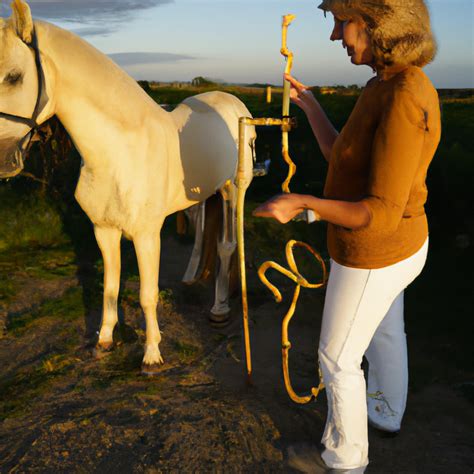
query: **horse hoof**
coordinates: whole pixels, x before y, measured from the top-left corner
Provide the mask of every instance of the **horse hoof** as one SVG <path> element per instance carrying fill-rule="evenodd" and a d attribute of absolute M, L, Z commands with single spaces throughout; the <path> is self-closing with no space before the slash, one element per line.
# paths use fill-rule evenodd
<path fill-rule="evenodd" d="M 95 346 L 93 351 L 94 355 L 96 358 L 100 358 L 113 351 L 114 347 L 114 343 L 112 342 L 98 342 Z"/>
<path fill-rule="evenodd" d="M 228 312 L 224 314 L 217 314 L 211 313 L 209 317 L 209 320 L 212 327 L 217 328 L 221 328 L 226 326 L 231 322 L 230 313 Z"/>
<path fill-rule="evenodd" d="M 156 363 L 150 364 L 142 363 L 141 370 L 142 375 L 149 376 L 147 377 L 152 377 L 158 375 L 163 369 L 164 364 L 162 363 Z"/>

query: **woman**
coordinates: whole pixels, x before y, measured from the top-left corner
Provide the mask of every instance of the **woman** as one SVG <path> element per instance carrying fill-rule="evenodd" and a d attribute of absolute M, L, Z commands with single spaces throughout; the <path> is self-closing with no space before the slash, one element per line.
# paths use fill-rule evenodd
<path fill-rule="evenodd" d="M 308 195 L 288 194 L 275 197 L 255 210 L 254 215 L 274 218 L 285 224 L 305 209 L 311 209 L 319 218 L 328 222 L 328 246 L 331 259 L 331 271 L 327 290 L 319 349 L 319 357 L 328 396 L 328 417 L 322 441 L 325 447 L 322 457 L 329 468 L 358 469 L 368 465 L 367 417 L 372 426 L 393 434 L 398 432 L 405 408 L 408 382 L 406 341 L 403 318 L 403 291 L 420 273 L 426 260 L 428 241 L 428 227 L 424 207 L 427 198 L 426 173 L 440 139 L 440 113 L 437 92 L 421 69 L 434 58 L 436 47 L 431 31 L 428 11 L 422 0 L 324 0 L 319 8 L 334 14 L 335 24 L 330 40 L 341 40 L 354 65 L 369 65 L 377 74 L 367 84 L 343 130 L 338 134 L 309 90 L 289 75 L 292 101 L 305 111 L 324 156 L 329 164 L 323 199 Z M 369 363 L 368 385 L 367 390 L 361 364 L 364 354 Z"/>

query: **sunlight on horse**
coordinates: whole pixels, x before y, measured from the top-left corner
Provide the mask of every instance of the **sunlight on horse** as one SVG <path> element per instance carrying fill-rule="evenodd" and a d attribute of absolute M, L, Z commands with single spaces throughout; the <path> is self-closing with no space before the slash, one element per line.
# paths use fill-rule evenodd
<path fill-rule="evenodd" d="M 228 312 L 228 269 L 231 255 L 235 249 L 235 176 L 237 163 L 238 117 L 251 115 L 244 104 L 234 96 L 220 92 L 210 92 L 187 99 L 171 113 L 162 109 L 142 90 L 138 84 L 105 55 L 74 34 L 45 22 L 33 21 L 28 5 L 21 0 L 14 0 L 12 18 L 0 22 L 0 175 L 6 177 L 17 175 L 23 167 L 24 145 L 31 129 L 56 115 L 70 135 L 82 158 L 82 165 L 75 197 L 94 225 L 95 235 L 104 260 L 104 287 L 102 325 L 99 333 L 98 346 L 107 350 L 113 345 L 112 334 L 117 321 L 117 302 L 120 278 L 120 242 L 122 235 L 134 241 L 140 276 L 140 302 L 146 318 L 146 344 L 142 370 L 146 373 L 154 373 L 163 362 L 159 347 L 161 337 L 157 319 L 158 286 L 161 227 L 166 216 L 205 200 L 217 191 L 222 193 L 227 227 L 223 231 L 218 247 L 221 260 L 213 311 L 217 314 Z M 246 158 L 248 185 L 252 178 L 252 142 L 256 139 L 253 127 L 248 132 Z M 37 117 L 28 126 L 25 121 L 33 116 L 37 108 Z M 187 272 L 187 278 L 192 280 L 195 264 Z M 43 88 L 38 87 L 44 74 Z M 35 44 L 39 51 L 35 58 Z"/>

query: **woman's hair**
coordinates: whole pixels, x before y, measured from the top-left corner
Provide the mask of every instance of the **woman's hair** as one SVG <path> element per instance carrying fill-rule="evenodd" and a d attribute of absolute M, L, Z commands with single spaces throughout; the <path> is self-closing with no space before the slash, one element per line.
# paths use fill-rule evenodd
<path fill-rule="evenodd" d="M 434 59 L 437 49 L 436 41 L 431 30 L 429 12 L 423 0 L 324 0 L 319 7 L 325 12 L 329 11 L 333 13 L 335 17 L 341 20 L 346 20 L 352 18 L 360 18 L 366 23 L 372 43 L 372 50 L 374 55 L 376 69 L 383 69 L 393 66 L 405 66 L 412 65 L 423 67 Z"/>

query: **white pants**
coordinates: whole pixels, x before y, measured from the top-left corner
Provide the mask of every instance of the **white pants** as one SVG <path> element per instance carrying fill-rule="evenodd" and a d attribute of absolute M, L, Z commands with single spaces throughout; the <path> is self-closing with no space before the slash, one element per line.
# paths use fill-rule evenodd
<path fill-rule="evenodd" d="M 374 425 L 389 431 L 398 430 L 405 410 L 408 380 L 406 336 L 404 331 L 403 310 L 403 290 L 421 273 L 427 257 L 428 238 L 421 249 L 407 259 L 381 269 L 358 269 L 343 266 L 332 261 L 324 308 L 319 351 L 319 359 L 327 392 L 328 404 L 328 415 L 322 443 L 326 446 L 322 456 L 328 467 L 342 469 L 355 469 L 368 465 L 368 447 L 367 416 Z M 364 353 L 369 363 L 369 378 L 367 391 L 361 364 Z"/>

